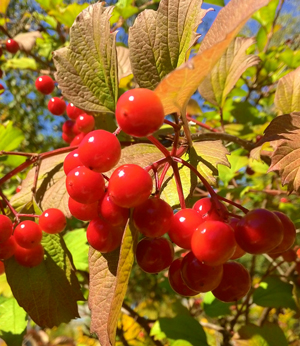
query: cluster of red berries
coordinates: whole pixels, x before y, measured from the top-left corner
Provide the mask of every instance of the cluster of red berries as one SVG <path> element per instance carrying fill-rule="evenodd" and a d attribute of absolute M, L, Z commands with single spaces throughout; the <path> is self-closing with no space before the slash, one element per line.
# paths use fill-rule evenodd
<path fill-rule="evenodd" d="M 5 43 L 5 49 L 9 52 L 13 54 L 18 53 L 16 52 L 20 49 L 19 45 L 16 40 L 11 39 L 7 39 Z M 0 85 L 0 94 L 1 96 L 1 91 L 4 91 L 5 89 L 3 85 L 1 83 Z M 2 56 L 3 52 L 3 50 L 1 46 L 0 47 L 0 57 Z M 0 68 L 0 78 L 2 78 L 3 74 L 3 72 Z"/>
<path fill-rule="evenodd" d="M 58 209 L 54 208 L 51 208 L 46 210 L 40 215 L 38 225 L 36 222 L 29 220 L 22 221 L 14 227 L 12 222 L 6 215 L 0 215 L 0 259 L 5 260 L 13 256 L 20 265 L 27 267 L 34 267 L 38 265 L 43 261 L 44 255 L 44 249 L 41 243 L 43 231 L 50 234 L 59 233 L 63 231 L 66 225 L 66 219 L 64 214 Z M 4 272 L 4 266 L 0 262 L 0 274 L 2 266 L 3 267 L 2 271 Z"/>

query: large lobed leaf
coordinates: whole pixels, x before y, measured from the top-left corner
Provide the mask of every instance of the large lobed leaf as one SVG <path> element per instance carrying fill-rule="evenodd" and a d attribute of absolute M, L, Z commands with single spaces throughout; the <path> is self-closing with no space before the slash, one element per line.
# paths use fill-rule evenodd
<path fill-rule="evenodd" d="M 219 13 L 216 19 L 204 39 L 200 47 L 198 54 L 165 77 L 156 88 L 155 91 L 163 103 L 165 114 L 179 111 L 185 108 L 188 101 L 200 84 L 212 69 L 244 25 L 256 10 L 268 4 L 269 0 L 249 0 L 245 1 L 235 0 L 231 0 Z"/>
<path fill-rule="evenodd" d="M 133 73 L 140 87 L 154 89 L 165 76 L 186 61 L 187 52 L 200 36 L 196 32 L 197 27 L 201 23 L 203 18 L 208 11 L 201 9 L 202 0 L 162 0 L 157 11 L 151 10 L 146 10 L 140 13 L 136 19 L 133 26 L 129 30 L 129 39 L 130 57 Z"/>
<path fill-rule="evenodd" d="M 98 113 L 107 112 L 114 112 L 116 102 L 118 94 L 117 62 L 115 42 L 116 33 L 110 33 L 110 25 L 109 20 L 114 7 L 104 7 L 102 3 L 97 3 L 88 7 L 79 14 L 70 30 L 70 45 L 54 52 L 53 57 L 57 71 L 55 75 L 56 79 L 63 94 L 69 101 L 88 112 Z"/>
<path fill-rule="evenodd" d="M 260 59 L 254 55 L 247 55 L 246 51 L 254 42 L 254 38 L 249 38 L 237 37 L 229 46 L 228 48 L 216 65 L 200 85 L 198 89 L 200 94 L 209 102 L 219 107 L 223 108 L 227 96 L 246 69 L 258 63 Z"/>

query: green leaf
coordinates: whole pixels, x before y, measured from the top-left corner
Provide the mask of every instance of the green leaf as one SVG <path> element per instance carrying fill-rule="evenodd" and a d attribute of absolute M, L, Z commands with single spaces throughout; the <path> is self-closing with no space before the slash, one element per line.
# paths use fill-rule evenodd
<path fill-rule="evenodd" d="M 104 7 L 102 3 L 96 3 L 81 12 L 72 26 L 70 30 L 70 45 L 54 52 L 53 58 L 57 71 L 55 76 L 64 97 L 78 107 L 88 112 L 100 113 L 105 112 L 111 113 L 114 112 L 118 94 L 117 62 L 115 42 L 116 33 L 110 33 L 110 24 L 109 20 L 113 7 Z"/>
<path fill-rule="evenodd" d="M 159 96 L 163 104 L 165 114 L 169 114 L 173 112 L 183 111 L 187 103 L 198 87 L 224 53 L 230 44 L 249 18 L 260 8 L 268 4 L 269 0 L 249 0 L 245 1 L 235 0 L 231 0 L 220 12 L 205 37 L 201 45 L 198 53 L 192 58 L 164 78 L 155 89 L 156 94 Z"/>
<path fill-rule="evenodd" d="M 264 49 L 267 43 L 268 39 L 268 33 L 266 29 L 262 26 L 258 31 L 258 32 L 256 36 L 257 45 L 260 52 L 262 52 Z"/>
<path fill-rule="evenodd" d="M 263 26 L 268 26 L 271 28 L 270 24 L 272 24 L 275 18 L 276 12 L 279 2 L 279 0 L 271 0 L 268 5 L 262 8 L 255 13 L 252 18 L 256 20 Z"/>
<path fill-rule="evenodd" d="M 14 297 L 8 298 L 0 297 L 0 314 L 1 318 L 0 333 L 0 337 L 10 346 L 18 346 L 22 344 L 23 337 L 26 331 L 27 323 L 27 316 L 26 311 L 19 306 L 17 301 Z"/>
<path fill-rule="evenodd" d="M 47 11 L 57 7 L 57 6 L 62 4 L 63 2 L 63 0 L 36 0 L 36 2 L 40 4 L 43 9 Z"/>
<path fill-rule="evenodd" d="M 228 167 L 223 166 L 223 165 L 219 167 L 219 177 L 222 182 L 227 186 L 230 181 L 238 174 L 240 169 L 247 166 L 248 162 L 248 157 L 244 156 L 237 155 L 235 152 L 232 152 L 228 159 L 231 166 L 230 168 Z"/>
<path fill-rule="evenodd" d="M 279 277 L 274 276 L 270 276 L 263 280 L 260 284 L 258 288 L 254 291 L 253 298 L 253 302 L 258 305 L 265 307 L 280 308 L 289 308 L 295 310 L 297 310 L 296 304 L 292 296 L 293 285 L 286 282 L 281 281 Z"/>
<path fill-rule="evenodd" d="M 0 124 L 0 149 L 4 151 L 12 151 L 18 148 L 18 147 L 22 142 L 25 138 L 23 133 L 19 128 L 13 127 L 13 123 L 14 122 L 10 121 L 4 125 Z"/>
<path fill-rule="evenodd" d="M 214 105 L 223 108 L 226 98 L 246 69 L 257 64 L 259 62 L 259 58 L 254 55 L 247 55 L 246 51 L 254 42 L 254 38 L 249 38 L 237 37 L 229 46 L 228 48 L 216 65 L 203 81 L 200 85 L 198 89 L 201 96 Z"/>
<path fill-rule="evenodd" d="M 77 270 L 87 271 L 88 269 L 88 254 L 89 246 L 87 245 L 86 230 L 82 228 L 80 229 L 73 230 L 67 233 L 63 236 L 65 242 L 68 249 L 72 255 L 74 265 Z"/>
<path fill-rule="evenodd" d="M 214 5 L 221 6 L 221 7 L 225 6 L 225 4 L 224 0 L 207 0 L 203 2 L 208 3 Z"/>
<path fill-rule="evenodd" d="M 162 0 L 157 11 L 151 10 L 145 10 L 139 14 L 135 21 L 133 26 L 129 29 L 129 38 L 128 42 L 130 51 L 130 57 L 133 73 L 140 87 L 154 89 L 166 75 L 186 61 L 186 54 L 190 47 L 195 43 L 199 36 L 196 32 L 197 27 L 201 23 L 203 18 L 208 11 L 201 9 L 202 0 L 191 0 L 183 2 L 179 0 Z"/>
<path fill-rule="evenodd" d="M 281 114 L 287 114 L 293 112 L 300 112 L 300 66 L 297 69 L 289 73 L 280 79 L 278 83 L 275 95 L 275 107 L 279 110 Z"/>
<path fill-rule="evenodd" d="M 3 66 L 3 68 L 4 70 L 9 69 L 26 69 L 37 70 L 37 65 L 36 61 L 32 58 L 29 58 L 23 57 L 18 59 L 16 58 L 15 58 L 7 60 Z"/>
<path fill-rule="evenodd" d="M 253 346 L 288 346 L 288 343 L 284 334 L 284 333 L 277 324 L 268 322 L 266 322 L 261 328 L 255 325 L 249 324 L 240 328 L 238 332 L 240 339 L 235 340 L 235 346 L 244 346 L 246 341 L 246 345 Z"/>
<path fill-rule="evenodd" d="M 222 302 L 214 297 L 214 296 L 211 292 L 207 292 L 204 297 L 203 303 L 202 306 L 204 311 L 207 316 L 214 318 L 229 315 L 231 314 L 230 306 L 233 304 Z"/>
<path fill-rule="evenodd" d="M 71 27 L 76 18 L 79 14 L 81 12 L 90 5 L 87 3 L 80 4 L 74 3 L 69 5 L 65 8 L 61 8 L 50 10 L 48 14 L 52 16 L 59 22 L 64 25 L 68 27 Z"/>
<path fill-rule="evenodd" d="M 178 340 L 182 339 L 190 343 L 194 346 L 208 346 L 205 332 L 199 322 L 190 316 L 182 315 L 178 315 L 173 318 L 161 318 L 156 321 L 151 329 L 150 335 L 155 337 L 155 339 L 162 340 L 166 338 L 173 340 Z"/>

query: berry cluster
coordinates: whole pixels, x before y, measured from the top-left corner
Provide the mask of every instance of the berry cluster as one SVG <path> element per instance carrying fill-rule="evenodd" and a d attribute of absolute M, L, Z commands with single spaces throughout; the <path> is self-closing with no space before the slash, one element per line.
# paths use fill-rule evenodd
<path fill-rule="evenodd" d="M 7 39 L 5 43 L 5 48 L 8 52 L 13 54 L 17 53 L 20 48 L 18 42 L 12 39 Z M 3 85 L 1 83 L 0 86 L 0 96 L 5 89 Z M 3 54 L 3 50 L 1 46 L 0 47 L 0 58 Z M 3 74 L 3 72 L 0 68 L 0 78 L 2 78 Z M 0 271 L 1 273 L 1 268 Z"/>
<path fill-rule="evenodd" d="M 64 214 L 58 209 L 54 208 L 51 208 L 44 211 L 39 217 L 39 223 L 29 220 L 25 220 L 14 226 L 11 220 L 6 215 L 0 215 L 0 259 L 5 260 L 13 256 L 20 265 L 27 267 L 34 267 L 38 265 L 43 261 L 44 255 L 44 249 L 41 243 L 43 231 L 49 234 L 53 234 L 62 232 L 66 225 L 66 219 Z M 0 262 L 0 273 L 4 271 L 4 266 Z"/>

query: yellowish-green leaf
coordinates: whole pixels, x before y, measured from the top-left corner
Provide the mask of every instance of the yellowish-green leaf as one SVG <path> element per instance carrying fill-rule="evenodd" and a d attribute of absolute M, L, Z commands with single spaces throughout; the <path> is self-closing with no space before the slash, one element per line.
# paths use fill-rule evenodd
<path fill-rule="evenodd" d="M 70 30 L 70 45 L 54 52 L 53 58 L 57 71 L 55 75 L 56 79 L 63 94 L 68 100 L 78 107 L 86 111 L 95 113 L 110 112 L 114 112 L 116 102 L 118 95 L 117 60 L 116 54 L 115 39 L 116 33 L 110 33 L 110 25 L 109 21 L 113 7 L 104 7 L 102 3 L 96 3 L 83 10 L 76 19 Z"/>
<path fill-rule="evenodd" d="M 297 69 L 289 73 L 283 77 L 279 80 L 275 95 L 275 104 L 277 109 L 279 110 L 280 114 L 286 114 L 294 112 L 300 112 L 300 66 Z"/>
<path fill-rule="evenodd" d="M 279 3 L 279 0 L 271 0 L 269 4 L 266 6 L 262 8 L 253 15 L 253 19 L 257 20 L 262 26 L 266 27 L 273 23 L 274 19 L 275 19 L 276 11 L 277 8 Z"/>
<path fill-rule="evenodd" d="M 10 0 L 1 0 L 0 3 L 0 13 L 5 14 L 8 6 L 10 2 Z"/>
<path fill-rule="evenodd" d="M 165 114 L 176 112 L 185 108 L 186 104 L 203 80 L 209 73 L 247 21 L 258 9 L 268 4 L 269 0 L 249 0 L 245 1 L 235 0 L 231 0 L 219 13 L 216 19 L 204 39 L 200 47 L 198 54 L 164 78 L 156 88 L 155 91 L 163 103 Z"/>
<path fill-rule="evenodd" d="M 48 11 L 55 8 L 63 3 L 63 0 L 36 0 L 37 4 L 38 2 L 44 10 Z"/>
<path fill-rule="evenodd" d="M 219 107 L 223 108 L 227 96 L 246 69 L 257 64 L 259 62 L 259 58 L 254 55 L 247 55 L 246 51 L 254 42 L 254 38 L 249 38 L 237 37 L 229 46 L 226 51 L 210 73 L 206 77 L 200 85 L 198 89 L 201 96 L 211 103 Z"/>
<path fill-rule="evenodd" d="M 208 10 L 201 10 L 202 0 L 162 0 L 157 11 L 151 10 L 145 10 L 138 15 L 133 26 L 129 30 L 129 39 L 130 57 L 133 73 L 140 87 L 154 89 L 166 75 L 186 61 L 186 54 L 189 49 L 200 36 L 195 32 Z"/>
<path fill-rule="evenodd" d="M 222 164 L 219 168 L 219 177 L 222 182 L 227 186 L 230 181 L 239 173 L 239 170 L 247 166 L 248 162 L 248 157 L 239 155 L 239 153 L 233 152 L 232 152 L 230 156 L 228 158 L 230 164 L 230 168 L 223 165 Z"/>
<path fill-rule="evenodd" d="M 226 5 L 225 4 L 224 0 L 204 0 L 205 3 L 208 3 L 213 5 L 222 6 L 222 7 Z"/>
<path fill-rule="evenodd" d="M 56 20 L 62 24 L 63 24 L 68 27 L 71 27 L 74 21 L 81 11 L 82 11 L 90 5 L 86 3 L 81 4 L 73 3 L 64 8 L 60 7 L 56 9 L 54 9 L 49 12 L 49 15 L 52 15 Z"/>
<path fill-rule="evenodd" d="M 4 70 L 9 69 L 26 69 L 37 70 L 37 64 L 35 60 L 36 59 L 31 58 L 23 57 L 21 58 L 15 58 L 7 60 L 3 66 L 3 68 Z"/>

